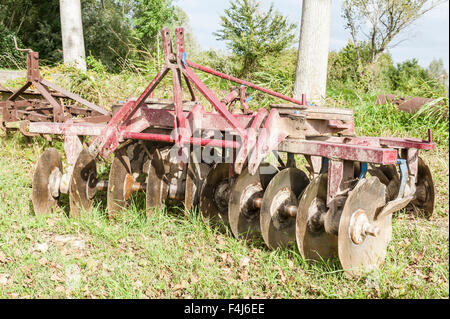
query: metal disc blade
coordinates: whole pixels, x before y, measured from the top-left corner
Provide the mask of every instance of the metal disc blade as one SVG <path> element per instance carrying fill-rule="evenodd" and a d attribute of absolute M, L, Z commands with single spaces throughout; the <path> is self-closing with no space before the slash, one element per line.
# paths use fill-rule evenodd
<path fill-rule="evenodd" d="M 108 182 L 107 199 L 107 209 L 109 218 L 114 218 L 115 215 L 128 206 L 128 202 L 125 197 L 125 180 L 127 176 L 132 174 L 131 169 L 130 160 L 127 154 L 126 148 L 118 149 L 114 154 L 114 158 L 110 170 L 109 178 Z"/>
<path fill-rule="evenodd" d="M 296 222 L 296 230 L 295 234 L 298 248 L 303 258 L 314 260 L 319 260 L 337 257 L 338 253 L 338 239 L 335 235 L 327 233 L 324 228 L 323 222 L 321 222 L 321 216 L 327 213 L 326 201 L 327 195 L 327 186 L 328 178 L 326 172 L 316 177 L 306 188 L 299 201 Z"/>
<path fill-rule="evenodd" d="M 185 196 L 184 203 L 187 210 L 191 209 L 199 204 L 200 194 L 203 185 L 211 169 L 211 166 L 204 163 L 199 163 L 195 157 L 195 153 L 191 151 L 190 161 L 187 168 L 185 188 Z"/>
<path fill-rule="evenodd" d="M 200 209 L 202 216 L 204 222 L 213 224 L 222 222 L 227 225 L 229 224 L 228 219 L 228 203 L 230 188 L 232 182 L 230 179 L 230 163 L 219 163 L 210 171 L 202 188 L 200 196 Z"/>
<path fill-rule="evenodd" d="M 164 160 L 159 149 L 155 149 L 151 155 L 152 158 L 148 170 L 146 192 L 146 208 L 147 216 L 151 216 L 150 215 L 153 209 L 157 209 L 162 207 L 167 196 L 168 192 L 168 185 L 166 176 L 166 172 L 164 164 Z"/>
<path fill-rule="evenodd" d="M 50 213 L 52 209 L 57 206 L 57 199 L 53 197 L 50 188 L 50 181 L 52 174 L 62 174 L 62 164 L 59 152 L 53 148 L 49 148 L 40 156 L 33 176 L 32 185 L 32 202 L 34 211 L 36 215 L 41 215 Z"/>
<path fill-rule="evenodd" d="M 250 174 L 247 167 L 237 178 L 231 188 L 228 204 L 228 217 L 231 230 L 236 238 L 252 238 L 260 236 L 261 231 L 260 226 L 260 209 L 254 206 L 254 199 L 260 199 L 263 197 L 265 189 L 273 177 L 278 172 L 276 168 L 268 164 L 263 163 L 259 167 L 257 171 L 254 175 Z"/>
<path fill-rule="evenodd" d="M 396 165 L 382 165 L 374 169 L 368 169 L 369 174 L 378 178 L 383 184 L 387 186 L 386 201 L 394 200 L 397 196 L 399 191 L 400 185 L 400 178 L 397 169 Z"/>
<path fill-rule="evenodd" d="M 416 183 L 416 198 L 406 207 L 411 210 L 416 211 L 418 210 L 420 215 L 426 218 L 430 218 L 432 216 L 434 209 L 435 195 L 435 191 L 433 179 L 431 172 L 428 166 L 423 160 L 423 159 L 419 157 L 418 162 L 418 171 Z"/>
<path fill-rule="evenodd" d="M 287 215 L 283 208 L 290 205 L 298 206 L 298 199 L 309 183 L 307 175 L 302 171 L 296 168 L 287 168 L 276 174 L 270 182 L 264 193 L 261 207 L 260 216 L 261 231 L 265 242 L 269 248 L 274 249 L 281 247 L 285 247 L 295 242 L 295 231 L 296 217 Z"/>
<path fill-rule="evenodd" d="M 95 158 L 90 155 L 88 149 L 83 149 L 80 153 L 75 163 L 70 182 L 69 195 L 70 211 L 71 217 L 79 217 L 82 212 L 90 209 L 93 202 L 93 195 L 95 194 L 97 179 L 96 163 Z"/>
<path fill-rule="evenodd" d="M 378 219 L 377 214 L 381 208 L 385 205 L 385 198 L 386 186 L 380 182 L 378 178 L 374 177 L 361 180 L 349 194 L 344 206 L 341 216 L 339 225 L 338 248 L 340 260 L 343 268 L 349 276 L 357 276 L 367 271 L 377 268 L 385 259 L 387 247 L 391 239 L 392 233 L 392 214 L 386 215 Z"/>

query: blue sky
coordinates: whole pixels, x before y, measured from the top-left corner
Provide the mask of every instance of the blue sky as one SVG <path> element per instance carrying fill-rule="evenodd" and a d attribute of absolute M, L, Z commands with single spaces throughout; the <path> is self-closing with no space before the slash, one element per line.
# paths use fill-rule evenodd
<path fill-rule="evenodd" d="M 427 67 L 433 58 L 442 58 L 446 69 L 449 70 L 449 3 L 446 2 L 428 13 L 400 34 L 394 43 L 402 40 L 400 44 L 389 50 L 395 63 L 414 58 L 418 60 L 420 65 Z M 200 46 L 204 49 L 214 48 L 226 50 L 225 42 L 217 41 L 212 33 L 219 29 L 220 17 L 229 5 L 229 0 L 175 0 L 175 3 L 185 11 L 189 17 L 189 22 L 193 30 L 194 35 Z M 344 27 L 344 21 L 341 15 L 341 8 L 342 0 L 332 0 L 332 13 L 330 50 L 337 50 L 343 47 L 350 38 L 350 34 Z M 302 0 L 261 0 L 262 6 L 266 9 L 273 3 L 276 10 L 289 17 L 290 21 L 300 24 Z"/>

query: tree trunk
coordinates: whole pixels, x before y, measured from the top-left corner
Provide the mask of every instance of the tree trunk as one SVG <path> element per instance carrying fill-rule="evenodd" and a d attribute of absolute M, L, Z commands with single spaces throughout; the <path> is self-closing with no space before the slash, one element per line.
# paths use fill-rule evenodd
<path fill-rule="evenodd" d="M 63 50 L 64 64 L 68 65 L 72 65 L 81 70 L 86 71 L 85 51 L 83 33 L 81 13 L 81 7 L 80 0 L 60 0 L 61 33 L 62 35 Z"/>
<path fill-rule="evenodd" d="M 331 0 L 303 0 L 302 16 L 297 66 L 294 87 L 294 98 L 300 99 L 302 94 L 306 94 L 307 100 L 316 104 L 322 104 L 326 96 L 326 87 L 329 45 L 330 39 L 331 11 Z"/>

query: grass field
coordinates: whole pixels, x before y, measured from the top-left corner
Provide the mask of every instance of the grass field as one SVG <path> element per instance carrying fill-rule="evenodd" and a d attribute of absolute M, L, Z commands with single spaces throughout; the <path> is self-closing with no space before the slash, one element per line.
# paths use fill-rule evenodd
<path fill-rule="evenodd" d="M 62 197 L 63 204 L 60 210 L 48 216 L 34 216 L 31 205 L 31 182 L 35 165 L 40 155 L 50 144 L 42 138 L 27 139 L 16 133 L 11 136 L 0 136 L 0 298 L 418 298 L 449 298 L 449 221 L 448 188 L 449 170 L 448 123 L 437 122 L 432 119 L 413 117 L 397 111 L 391 106 L 374 106 L 371 96 L 356 97 L 331 91 L 329 103 L 342 107 L 354 108 L 357 131 L 361 135 L 411 137 L 426 138 L 426 127 L 433 128 L 438 146 L 436 150 L 420 153 L 433 171 L 436 193 L 436 207 L 430 221 L 400 212 L 396 214 L 393 223 L 393 238 L 388 248 L 387 259 L 380 270 L 366 275 L 356 280 L 350 279 L 343 273 L 338 260 L 325 261 L 312 264 L 302 259 L 296 247 L 271 251 L 266 248 L 262 241 L 249 243 L 236 240 L 229 230 L 216 230 L 204 224 L 197 211 L 188 212 L 174 207 L 155 212 L 150 219 L 145 218 L 143 196 L 134 197 L 131 207 L 115 221 L 108 221 L 105 212 L 105 195 L 98 198 L 94 209 L 78 220 L 67 217 L 68 197 Z M 53 145 L 62 150 L 61 141 Z"/>

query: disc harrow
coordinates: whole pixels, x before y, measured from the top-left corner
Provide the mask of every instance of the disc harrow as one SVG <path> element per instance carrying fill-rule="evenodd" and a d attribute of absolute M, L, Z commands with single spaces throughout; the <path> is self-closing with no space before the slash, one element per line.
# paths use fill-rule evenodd
<path fill-rule="evenodd" d="M 434 203 L 434 187 L 429 169 L 418 155 L 420 150 L 435 149 L 430 129 L 427 140 L 408 138 L 362 137 L 354 135 L 353 110 L 313 106 L 308 103 L 305 94 L 298 100 L 189 61 L 184 49 L 184 31 L 180 27 L 176 32 L 176 49 L 174 51 L 168 28 L 162 30 L 165 62 L 162 69 L 137 99 L 130 99 L 120 106 L 107 123 L 49 123 L 33 122 L 29 124 L 29 132 L 63 135 L 67 138 L 88 135 L 94 137 L 89 146 L 78 151 L 69 180 L 63 176 L 59 156 L 53 149 L 46 150 L 39 161 L 33 182 L 33 203 L 36 212 L 45 213 L 57 202 L 59 192 L 68 192 L 74 217 L 89 209 L 97 190 L 107 190 L 107 209 L 110 217 L 117 216 L 128 204 L 133 193 L 142 191 L 146 193 L 147 216 L 169 202 L 184 202 L 187 209 L 198 207 L 204 222 L 228 226 L 236 238 L 250 240 L 260 237 L 270 250 L 296 244 L 302 256 L 310 261 L 337 257 L 348 275 L 357 276 L 380 265 L 384 261 L 392 230 L 392 214 L 410 205 L 431 215 Z M 220 98 L 207 87 L 195 73 L 194 69 L 237 83 L 224 98 Z M 261 108 L 254 112 L 249 109 L 248 87 L 284 100 L 286 104 L 271 104 L 269 110 Z M 168 73 L 172 74 L 173 97 L 170 101 L 152 98 L 155 90 Z M 98 180 L 95 162 L 101 157 L 106 158 L 114 154 L 108 180 Z M 199 93 L 212 105 L 213 111 L 206 111 L 199 101 Z M 304 156 L 308 164 L 306 171 L 295 164 L 299 156 Z M 265 162 L 269 154 L 274 154 L 277 162 Z M 41 169 L 42 161 L 53 163 Z"/>
<path fill-rule="evenodd" d="M 0 108 L 2 119 L 0 122 L 0 127 L 7 132 L 17 129 L 17 127 L 11 127 L 9 123 L 19 122 L 19 128 L 22 133 L 27 136 L 35 136 L 37 133 L 28 132 L 27 128 L 30 122 L 44 122 L 63 123 L 72 120 L 76 122 L 93 123 L 105 123 L 112 117 L 110 112 L 51 82 L 41 76 L 39 66 L 39 53 L 29 49 L 19 49 L 16 40 L 14 37 L 15 46 L 17 50 L 26 52 L 26 61 L 27 67 L 26 82 L 22 87 L 15 91 L 4 91 L 1 93 L 10 95 L 5 101 L 0 101 Z M 39 92 L 28 92 L 27 89 L 32 86 Z M 34 98 L 28 98 L 31 94 Z"/>

